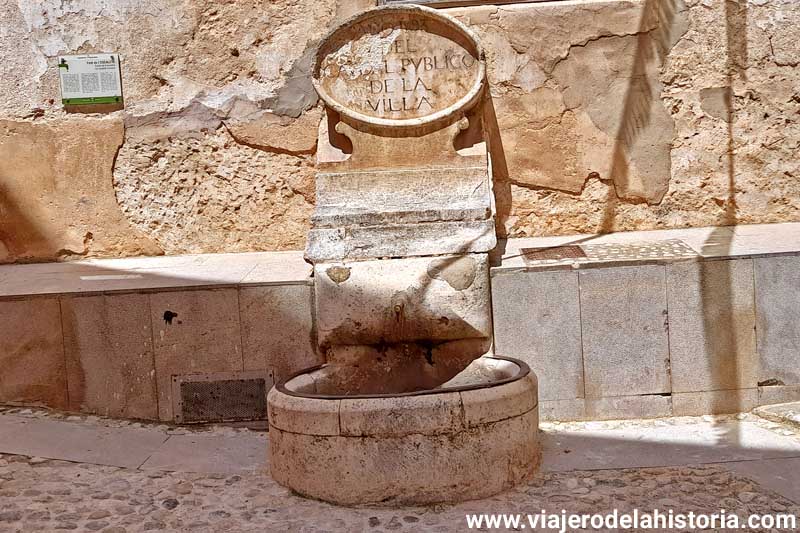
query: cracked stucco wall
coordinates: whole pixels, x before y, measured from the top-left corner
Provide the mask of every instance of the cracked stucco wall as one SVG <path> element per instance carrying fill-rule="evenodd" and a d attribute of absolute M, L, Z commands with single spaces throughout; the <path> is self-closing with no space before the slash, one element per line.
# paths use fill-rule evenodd
<path fill-rule="evenodd" d="M 489 55 L 492 99 L 496 117 L 499 173 L 495 176 L 499 210 L 507 235 L 521 236 L 800 220 L 800 70 L 797 63 L 800 56 L 800 3 L 790 0 L 646 0 L 609 2 L 599 1 L 483 7 L 450 10 L 479 31 Z"/>
<path fill-rule="evenodd" d="M 302 249 L 313 204 L 313 166 L 320 109 L 308 79 L 310 52 L 335 22 L 375 3 L 371 0 L 295 0 L 218 2 L 210 0 L 43 0 L 0 0 L 0 237 L 0 262 L 166 253 Z M 501 231 L 512 236 L 800 220 L 799 150 L 800 134 L 800 4 L 792 0 L 572 0 L 568 1 L 448 9 L 479 32 L 487 51 L 492 98 L 489 116 Z M 61 110 L 55 62 L 58 54 L 113 51 L 122 54 L 126 109 L 106 116 L 66 114 Z"/>

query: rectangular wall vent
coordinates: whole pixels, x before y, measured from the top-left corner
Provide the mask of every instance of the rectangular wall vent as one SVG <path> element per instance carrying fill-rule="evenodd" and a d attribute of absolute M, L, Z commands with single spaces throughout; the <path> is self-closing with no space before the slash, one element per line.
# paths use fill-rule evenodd
<path fill-rule="evenodd" d="M 265 372 L 238 372 L 230 373 L 182 375 L 173 377 L 173 395 L 175 422 L 183 424 L 267 420 L 267 394 L 273 383 L 272 377 Z"/>

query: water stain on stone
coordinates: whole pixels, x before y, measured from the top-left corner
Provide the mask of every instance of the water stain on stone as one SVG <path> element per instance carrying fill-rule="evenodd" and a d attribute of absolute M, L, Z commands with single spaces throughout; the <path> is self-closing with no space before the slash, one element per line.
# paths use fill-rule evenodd
<path fill-rule="evenodd" d="M 428 274 L 431 278 L 445 281 L 454 289 L 460 291 L 467 289 L 473 284 L 477 273 L 477 264 L 474 258 L 467 256 L 437 259 L 430 262 L 428 268 Z"/>

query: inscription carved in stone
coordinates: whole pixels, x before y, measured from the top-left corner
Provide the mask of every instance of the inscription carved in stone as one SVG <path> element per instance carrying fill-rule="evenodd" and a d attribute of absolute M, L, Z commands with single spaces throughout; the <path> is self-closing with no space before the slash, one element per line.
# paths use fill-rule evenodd
<path fill-rule="evenodd" d="M 330 106 L 346 115 L 365 122 L 392 124 L 402 121 L 426 122 L 452 113 L 473 103 L 482 87 L 484 69 L 480 48 L 469 30 L 451 19 L 445 19 L 429 9 L 405 6 L 361 15 L 329 36 L 318 53 L 315 76 L 318 91 Z"/>

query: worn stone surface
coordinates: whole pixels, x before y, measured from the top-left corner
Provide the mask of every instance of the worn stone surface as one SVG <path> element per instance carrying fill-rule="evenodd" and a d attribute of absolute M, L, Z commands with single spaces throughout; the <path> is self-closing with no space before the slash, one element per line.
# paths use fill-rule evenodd
<path fill-rule="evenodd" d="M 562 271 L 556 272 L 522 273 L 497 273 L 492 278 L 492 297 L 495 352 L 500 355 L 520 359 L 526 362 L 539 379 L 539 399 L 552 400 L 583 398 L 584 394 L 583 357 L 582 353 L 578 277 L 576 272 Z"/>
<path fill-rule="evenodd" d="M 186 374 L 235 372 L 243 370 L 242 339 L 240 328 L 238 294 L 236 289 L 220 289 L 179 292 L 161 292 L 150 295 L 151 320 L 153 325 L 155 366 L 158 391 L 158 411 L 160 420 L 169 421 L 174 420 L 172 389 L 172 376 Z"/>
<path fill-rule="evenodd" d="M 35 122 L 0 120 L 0 263 L 41 259 L 77 259 L 89 255 L 114 255 L 159 254 L 163 251 L 146 233 L 136 230 L 125 218 L 115 198 L 111 177 L 115 154 L 123 140 L 122 122 L 118 119 L 70 119 Z"/>
<path fill-rule="evenodd" d="M 723 390 L 698 392 L 676 393 L 672 395 L 673 412 L 674 416 L 687 416 L 711 414 L 720 414 L 746 412 L 751 410 L 758 405 L 758 389 Z"/>
<path fill-rule="evenodd" d="M 31 405 L 38 405 L 67 409 L 67 384 L 59 303 L 57 299 L 48 298 L 19 301 L 0 301 L 0 377 L 0 403 L 21 403 Z"/>
<path fill-rule="evenodd" d="M 726 465 L 697 465 L 657 468 L 636 468 L 542 473 L 518 488 L 491 499 L 451 505 L 404 507 L 394 509 L 341 507 L 299 497 L 260 474 L 209 475 L 180 472 L 148 472 L 59 461 L 40 462 L 24 456 L 7 455 L 2 458 L 0 473 L 15 490 L 0 496 L 4 506 L 2 527 L 11 530 L 51 531 L 66 523 L 73 523 L 77 530 L 85 530 L 87 523 L 105 523 L 105 531 L 136 532 L 149 528 L 240 531 L 244 532 L 321 530 L 336 531 L 415 531 L 460 532 L 467 528 L 465 515 L 485 513 L 524 513 L 530 509 L 560 515 L 562 510 L 573 514 L 602 513 L 609 509 L 618 509 L 620 513 L 652 513 L 653 509 L 680 513 L 687 509 L 706 514 L 718 513 L 721 507 L 745 520 L 749 514 L 800 513 L 800 505 L 778 493 L 754 473 L 731 472 Z M 95 513 L 108 515 L 103 518 L 89 518 Z M 105 494 L 111 495 L 105 499 L 92 498 Z"/>
<path fill-rule="evenodd" d="M 314 55 L 314 85 L 327 107 L 327 138 L 322 137 L 316 191 L 317 203 L 306 253 L 310 262 L 485 252 L 494 247 L 495 242 L 490 178 L 479 112 L 484 94 L 485 65 L 481 51 L 472 33 L 455 20 L 433 11 L 410 6 L 371 11 L 350 19 L 327 36 Z M 400 329 L 410 329 L 399 338 L 391 330 L 385 341 L 421 340 L 409 318 L 414 310 L 405 317 L 397 317 Z M 439 335 L 429 336 L 432 341 L 489 335 L 450 334 L 443 338 Z M 372 340 L 331 340 L 335 343 L 376 343 Z M 337 151 L 351 154 L 346 158 L 338 157 Z M 445 315 L 445 328 L 453 319 Z M 329 313 L 320 308 L 323 321 Z"/>
<path fill-rule="evenodd" d="M 423 340 L 438 341 L 491 337 L 491 329 L 488 260 L 484 253 L 440 258 L 411 258 L 343 263 L 320 263 L 316 265 L 314 278 L 319 342 L 324 346 L 335 344 L 366 344 L 393 343 Z M 338 269 L 347 270 L 347 277 L 343 278 Z"/>
<path fill-rule="evenodd" d="M 755 388 L 760 374 L 756 343 L 753 277 L 753 260 L 739 260 L 672 264 L 667 266 L 667 291 L 669 314 L 669 342 L 672 385 L 672 392 L 689 392 Z"/>
<path fill-rule="evenodd" d="M 241 320 L 244 366 L 244 370 L 255 370 L 268 369 L 272 371 L 275 383 L 296 372 L 322 363 L 324 358 L 316 353 L 315 348 L 311 308 L 312 302 L 311 287 L 307 285 L 293 285 L 273 287 L 248 287 L 240 289 L 239 298 Z"/>
<path fill-rule="evenodd" d="M 447 434 L 412 434 L 401 437 L 379 437 L 312 436 L 286 432 L 271 427 L 270 434 L 270 454 L 271 474 L 275 480 L 301 494 L 345 505 L 365 503 L 398 505 L 461 501 L 489 496 L 510 488 L 532 476 L 539 461 L 537 411 L 533 410 L 523 415 L 465 430 L 456 430 Z"/>
<path fill-rule="evenodd" d="M 494 220 L 480 220 L 482 221 L 436 222 L 374 226 L 356 226 L 344 228 L 323 228 L 310 230 L 306 252 L 308 259 L 315 262 L 330 261 L 359 260 L 383 257 L 439 255 L 461 253 L 479 253 L 491 251 L 497 245 Z"/>
<path fill-rule="evenodd" d="M 391 437 L 395 438 L 408 437 L 415 434 L 434 435 L 450 435 L 466 429 L 464 409 L 459 392 L 442 392 L 442 393 L 417 396 L 363 399 L 342 399 L 339 414 L 341 424 L 340 435 L 350 437 Z"/>
<path fill-rule="evenodd" d="M 800 16 L 800 7 L 794 2 L 712 2 L 670 0 L 662 2 L 591 2 L 482 7 L 449 10 L 477 30 L 487 51 L 488 68 L 495 118 L 495 175 L 498 181 L 498 210 L 504 221 L 503 229 L 513 236 L 560 234 L 726 223 L 797 220 L 797 162 L 789 155 L 797 150 L 797 60 L 787 58 L 787 52 L 798 55 L 786 36 L 795 34 Z"/>
<path fill-rule="evenodd" d="M 117 417 L 154 420 L 158 418 L 156 386 L 149 296 L 145 294 L 63 298 L 61 303 L 70 410 Z"/>
<path fill-rule="evenodd" d="M 396 394 L 436 388 L 452 379 L 478 358 L 488 353 L 491 348 L 491 338 L 466 338 L 452 341 L 436 341 L 428 339 L 413 342 L 381 343 L 370 345 L 337 345 L 322 347 L 329 365 L 322 372 L 316 382 L 317 393 L 342 395 L 361 394 Z"/>
<path fill-rule="evenodd" d="M 179 109 L 194 100 L 203 101 L 219 107 L 238 99 L 266 104 L 267 109 L 290 103 L 279 101 L 287 76 L 312 40 L 318 39 L 337 15 L 337 6 L 308 0 L 262 3 L 251 1 L 222 4 L 211 1 L 176 4 L 167 0 L 147 0 L 132 8 L 123 2 L 112 1 L 102 5 L 82 6 L 62 6 L 59 2 L 47 0 L 34 7 L 5 1 L 3 11 L 12 17 L 11 28 L 23 27 L 27 33 L 27 47 L 18 47 L 18 54 L 32 66 L 11 78 L 28 90 L 11 91 L 7 98 L 3 98 L 3 112 L 21 113 L 35 106 L 43 106 L 48 113 L 57 111 L 58 72 L 54 68 L 57 53 L 98 51 L 106 46 L 123 53 L 126 107 L 133 112 L 161 107 Z"/>
<path fill-rule="evenodd" d="M 800 303 L 795 295 L 800 287 L 800 257 L 791 257 L 754 258 L 755 274 L 755 293 L 757 340 L 760 363 L 759 384 L 770 379 L 774 385 L 800 385 L 800 328 L 798 328 L 798 315 L 800 311 Z"/>
<path fill-rule="evenodd" d="M 658 97 L 661 91 L 659 76 L 669 50 L 686 29 L 686 14 L 682 2 L 671 1 L 660 9 L 641 2 L 608 2 L 561 6 L 501 7 L 484 22 L 467 10 L 463 17 L 476 20 L 478 30 L 487 42 L 490 78 L 498 127 L 508 169 L 506 178 L 517 184 L 581 193 L 585 183 L 592 174 L 612 183 L 619 198 L 659 203 L 667 190 L 670 179 L 670 144 L 673 134 L 673 121 L 666 106 Z M 553 28 L 546 39 L 538 32 L 525 31 L 531 27 Z M 602 20 L 602 26 L 588 22 Z"/>
<path fill-rule="evenodd" d="M 794 426 L 800 429 L 800 402 L 794 402 L 760 407 L 754 410 L 754 413 L 763 418 L 779 423 Z"/>
<path fill-rule="evenodd" d="M 309 435 L 323 435 L 332 436 L 340 434 L 340 399 L 321 399 L 297 397 L 280 392 L 274 388 L 269 391 L 269 418 L 271 426 L 284 431 Z"/>
<path fill-rule="evenodd" d="M 319 173 L 316 178 L 316 207 L 312 220 L 316 227 L 335 227 L 350 224 L 412 223 L 421 222 L 472 220 L 485 220 L 492 215 L 491 187 L 486 165 L 473 167 L 437 169 L 425 168 L 409 170 L 339 173 Z"/>
<path fill-rule="evenodd" d="M 763 386 L 758 388 L 758 405 L 765 405 L 795 402 L 800 401 L 800 386 L 796 385 L 792 386 Z"/>
<path fill-rule="evenodd" d="M 577 399 L 565 400 L 544 400 L 539 403 L 541 421 L 563 421 L 584 420 L 586 417 L 586 401 L 582 398 Z"/>
<path fill-rule="evenodd" d="M 500 421 L 511 417 L 520 416 L 532 410 L 538 411 L 538 387 L 536 375 L 531 373 L 524 377 L 506 384 L 460 392 L 465 427 L 477 427 L 484 424 Z"/>
<path fill-rule="evenodd" d="M 134 225 L 149 234 L 168 253 L 227 252 L 278 249 L 300 249 L 305 241 L 313 199 L 313 170 L 307 156 L 271 152 L 238 143 L 224 128 L 190 137 L 126 143 L 119 152 L 115 168 L 114 180 L 118 198 L 126 214 Z"/>
<path fill-rule="evenodd" d="M 669 395 L 650 394 L 650 395 L 608 397 L 602 398 L 586 398 L 585 403 L 585 417 L 571 419 L 577 420 L 639 419 L 668 417 L 673 414 L 672 401 Z M 570 420 L 569 417 L 563 420 Z"/>
<path fill-rule="evenodd" d="M 328 105 L 343 114 L 355 118 L 356 114 L 365 117 L 394 121 L 421 119 L 470 102 L 469 94 L 479 90 L 483 82 L 483 63 L 476 43 L 454 23 L 431 12 L 405 6 L 395 10 L 382 10 L 366 14 L 337 29 L 335 34 L 323 43 L 317 58 L 318 90 Z"/>
<path fill-rule="evenodd" d="M 791 0 L 740 2 L 611 0 L 592 2 L 531 3 L 448 9 L 478 33 L 486 50 L 492 99 L 486 127 L 494 130 L 492 148 L 502 232 L 515 236 L 798 220 L 798 97 L 797 29 L 800 25 L 800 4 Z M 202 251 L 302 248 L 313 201 L 311 171 L 300 172 L 314 150 L 315 95 L 310 80 L 312 50 L 317 40 L 339 20 L 376 4 L 374 0 L 325 2 L 280 0 L 266 4 L 252 0 L 223 4 L 206 0 L 188 3 L 148 0 L 132 5 L 115 0 L 89 5 L 47 1 L 31 4 L 1 0 L 5 28 L 0 40 L 0 118 L 15 119 L 15 129 L 58 123 L 36 139 L 27 134 L 24 144 L 54 143 L 94 128 L 94 118 L 64 115 L 60 108 L 56 55 L 113 50 L 122 54 L 126 110 L 117 113 L 129 127 L 114 175 L 117 199 L 136 231 L 117 213 L 107 187 L 87 186 L 80 196 L 71 195 L 86 176 L 51 190 L 46 203 L 37 189 L 15 184 L 13 203 L 27 217 L 36 212 L 39 233 L 21 230 L 19 219 L 0 221 L 0 234 L 14 227 L 15 244 L 0 246 L 2 260 L 71 258 L 74 252 L 111 256 Z M 42 178 L 61 183 L 58 153 L 39 150 L 35 167 Z M 15 183 L 31 183 L 19 169 L 33 168 L 25 151 L 15 150 L 5 163 Z M 94 149 L 109 169 L 119 144 L 115 133 Z M 141 139 L 145 123 L 150 134 L 193 137 L 190 141 Z M 257 161 L 247 168 L 240 160 L 246 157 Z M 83 246 L 88 231 L 93 234 L 91 246 Z"/>
<path fill-rule="evenodd" d="M 665 284 L 665 271 L 663 266 L 639 266 L 588 270 L 579 272 L 586 398 L 595 398 L 641 394 L 657 394 L 670 392 L 669 356 L 667 333 L 667 308 Z"/>
<path fill-rule="evenodd" d="M 540 402 L 541 420 L 558 422 L 598 420 L 643 419 L 670 417 L 673 413 L 672 400 L 670 394 L 649 394 L 633 396 L 612 396 L 600 398 L 581 398 L 569 400 L 547 400 Z"/>
<path fill-rule="evenodd" d="M 315 151 L 317 139 L 316 131 L 322 117 L 322 112 L 320 108 L 316 107 L 303 114 L 297 120 L 268 111 L 259 111 L 246 118 L 238 118 L 224 123 L 235 140 L 242 144 L 278 153 L 303 154 L 310 154 Z"/>
<path fill-rule="evenodd" d="M 220 4 L 213 2 L 176 3 L 165 0 L 149 0 L 133 6 L 113 0 L 97 6 L 69 5 L 49 1 L 31 6 L 3 0 L 0 10 L 11 18 L 0 40 L 4 80 L 0 116 L 27 120 L 13 123 L 16 129 L 34 127 L 42 115 L 55 126 L 34 137 L 18 136 L 20 142 L 37 145 L 58 144 L 62 153 L 39 149 L 36 161 L 27 161 L 22 150 L 1 158 L 15 172 L 1 172 L 15 182 L 3 201 L 28 216 L 38 213 L 29 232 L 19 232 L 24 220 L 0 221 L 0 235 L 14 228 L 15 242 L 0 245 L 0 260 L 68 258 L 74 254 L 118 256 L 196 251 L 233 251 L 302 248 L 313 195 L 309 173 L 301 172 L 316 143 L 316 100 L 307 63 L 314 43 L 335 19 L 365 5 L 361 2 L 341 7 L 312 1 Z M 57 54 L 110 50 L 121 52 L 126 108 L 113 122 L 117 130 L 94 133 L 98 121 L 84 117 L 64 118 L 58 95 Z M 86 179 L 89 167 L 103 167 L 107 181 L 122 139 L 122 117 L 128 127 L 124 148 L 115 167 L 116 198 L 131 222 L 142 231 L 134 231 L 119 211 L 111 186 Z M 43 196 L 22 173 L 25 168 L 37 173 L 39 181 L 59 184 L 47 192 L 49 199 L 34 211 L 27 205 Z M 66 150 L 87 169 L 63 171 Z M 78 153 L 73 148 L 86 145 L 87 131 L 104 140 Z M 194 137 L 189 141 L 165 140 L 176 135 Z M 9 142 L 0 140 L 0 150 L 13 149 Z M 24 182 L 29 189 L 10 196 Z"/>
<path fill-rule="evenodd" d="M 167 459 L 165 452 L 184 455 L 175 462 L 160 462 L 163 469 L 181 468 L 173 472 L 136 467 L 148 455 L 119 455 L 113 459 L 131 467 L 97 466 L 86 446 L 69 461 L 47 459 L 40 447 L 15 452 L 5 448 L 0 460 L 1 530 L 52 531 L 69 519 L 80 532 L 88 522 L 107 521 L 107 530 L 141 531 L 160 522 L 166 530 L 293 531 L 321 529 L 335 531 L 464 531 L 466 513 L 526 513 L 530 509 L 552 513 L 602 513 L 615 508 L 621 513 L 662 511 L 714 513 L 722 509 L 745 518 L 748 514 L 800 513 L 797 468 L 798 431 L 794 427 L 748 415 L 558 424 L 541 423 L 540 439 L 547 446 L 545 467 L 533 479 L 490 499 L 453 504 L 392 508 L 335 506 L 297 496 L 261 473 L 235 466 L 261 464 L 264 459 L 252 456 L 245 443 L 264 440 L 258 433 L 215 426 L 192 431 L 106 419 L 76 417 L 30 409 L 3 409 L 5 418 L 22 418 L 27 428 L 49 424 L 88 432 L 86 443 L 96 442 L 105 433 L 129 435 L 132 431 L 158 434 L 159 442 L 136 442 L 135 450 L 158 448 L 156 459 Z M 189 470 L 217 456 L 225 462 L 210 470 Z M 214 448 L 212 442 L 229 442 L 236 452 Z M 192 441 L 196 456 L 185 457 Z M 8 441 L 8 430 L 0 440 Z"/>

